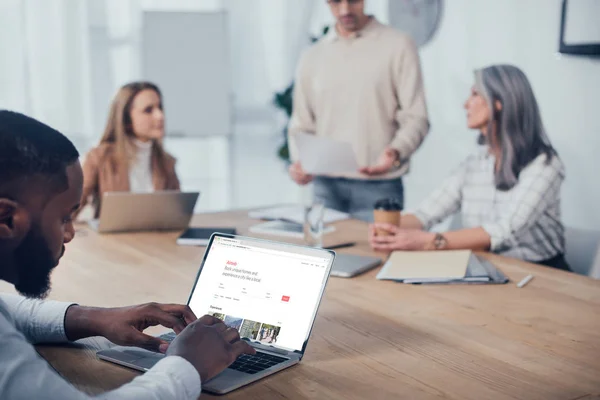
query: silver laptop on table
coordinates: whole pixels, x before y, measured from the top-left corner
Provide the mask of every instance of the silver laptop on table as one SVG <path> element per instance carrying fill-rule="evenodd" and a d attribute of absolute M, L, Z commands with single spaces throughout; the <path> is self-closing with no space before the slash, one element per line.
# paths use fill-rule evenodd
<path fill-rule="evenodd" d="M 187 304 L 197 316 L 209 314 L 223 320 L 226 325 L 238 329 L 241 335 L 258 353 L 253 356 L 243 355 L 219 375 L 203 384 L 203 390 L 218 394 L 224 394 L 299 363 L 304 355 L 335 256 L 333 251 L 318 249 L 238 236 L 218 234 L 212 235 Z M 165 356 L 138 348 L 117 346 L 97 353 L 98 358 L 145 372 Z M 176 335 L 172 332 L 160 336 L 166 340 L 172 340 Z"/>
<path fill-rule="evenodd" d="M 382 264 L 382 259 L 378 257 L 368 256 L 361 256 L 349 254 L 343 254 L 337 253 L 334 264 L 331 272 L 331 276 L 346 278 L 350 278 L 366 272 Z"/>
<path fill-rule="evenodd" d="M 149 193 L 109 192 L 104 194 L 99 219 L 90 221 L 90 226 L 99 233 L 142 231 L 159 230 L 182 230 L 188 227 L 197 200 L 199 196 L 199 192 L 160 191 Z"/>

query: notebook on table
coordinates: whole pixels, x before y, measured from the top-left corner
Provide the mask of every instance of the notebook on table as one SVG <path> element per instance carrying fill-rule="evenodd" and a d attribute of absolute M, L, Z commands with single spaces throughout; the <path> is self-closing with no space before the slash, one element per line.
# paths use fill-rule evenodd
<path fill-rule="evenodd" d="M 295 222 L 279 220 L 274 220 L 254 225 L 249 228 L 249 231 L 253 233 L 278 236 L 288 237 L 300 239 L 304 239 L 304 225 Z M 327 234 L 335 231 L 335 226 L 325 226 L 323 230 L 323 234 Z"/>
<path fill-rule="evenodd" d="M 290 206 L 279 206 L 273 207 L 250 211 L 248 214 L 249 217 L 254 219 L 271 220 L 278 220 L 296 223 L 297 224 L 304 224 L 304 207 L 296 205 L 292 205 Z M 323 221 L 326 225 L 327 224 L 348 219 L 350 215 L 327 207 L 324 212 Z"/>
<path fill-rule="evenodd" d="M 448 251 L 424 251 L 420 252 L 406 251 L 393 252 L 376 277 L 381 280 L 391 280 L 400 282 L 417 284 L 434 283 L 440 284 L 447 283 L 508 283 L 508 278 L 488 261 L 476 256 L 469 250 L 450 250 Z"/>

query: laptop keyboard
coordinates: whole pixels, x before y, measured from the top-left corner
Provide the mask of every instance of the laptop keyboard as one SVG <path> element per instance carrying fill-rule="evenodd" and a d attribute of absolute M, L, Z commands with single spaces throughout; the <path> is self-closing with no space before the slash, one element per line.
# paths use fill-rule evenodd
<path fill-rule="evenodd" d="M 242 355 L 232 364 L 227 368 L 243 372 L 253 374 L 260 372 L 283 362 L 288 361 L 288 359 L 264 353 L 258 352 L 254 355 Z"/>
<path fill-rule="evenodd" d="M 250 374 L 254 374 L 265 370 L 288 360 L 288 359 L 260 352 L 258 352 L 254 355 L 242 355 L 232 364 L 227 368 Z M 158 337 L 170 343 L 174 340 L 176 336 L 175 332 L 169 332 Z"/>

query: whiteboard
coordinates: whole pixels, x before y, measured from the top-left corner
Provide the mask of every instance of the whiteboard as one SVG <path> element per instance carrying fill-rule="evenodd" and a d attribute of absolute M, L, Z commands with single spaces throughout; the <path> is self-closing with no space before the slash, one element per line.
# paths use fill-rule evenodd
<path fill-rule="evenodd" d="M 202 12 L 144 11 L 142 23 L 142 75 L 145 79 L 157 84 L 162 91 L 166 121 L 166 135 L 171 136 L 203 136 L 230 135 L 232 131 L 232 109 L 231 76 L 227 14 L 223 11 L 213 12 Z"/>

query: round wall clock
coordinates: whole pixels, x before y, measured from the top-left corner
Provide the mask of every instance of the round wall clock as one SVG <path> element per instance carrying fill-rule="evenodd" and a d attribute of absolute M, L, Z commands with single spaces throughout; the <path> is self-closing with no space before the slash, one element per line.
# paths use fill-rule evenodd
<path fill-rule="evenodd" d="M 441 20 L 443 4 L 443 0 L 389 0 L 389 19 L 390 25 L 398 29 L 411 35 L 415 42 L 420 47 L 426 44 L 434 35 Z"/>

